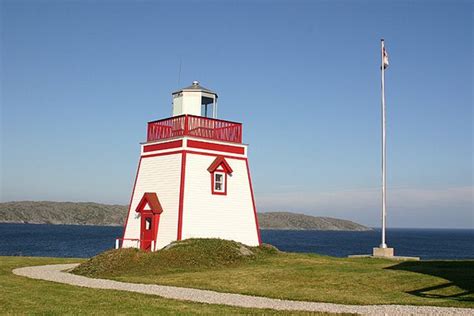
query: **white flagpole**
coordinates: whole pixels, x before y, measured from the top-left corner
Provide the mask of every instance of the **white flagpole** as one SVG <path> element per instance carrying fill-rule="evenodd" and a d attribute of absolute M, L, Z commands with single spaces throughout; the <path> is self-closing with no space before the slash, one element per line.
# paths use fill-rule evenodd
<path fill-rule="evenodd" d="M 381 95 L 382 117 L 382 241 L 379 248 L 387 248 L 386 239 L 386 176 L 386 114 L 385 97 L 384 76 L 385 72 L 384 55 L 384 39 L 381 39 Z"/>

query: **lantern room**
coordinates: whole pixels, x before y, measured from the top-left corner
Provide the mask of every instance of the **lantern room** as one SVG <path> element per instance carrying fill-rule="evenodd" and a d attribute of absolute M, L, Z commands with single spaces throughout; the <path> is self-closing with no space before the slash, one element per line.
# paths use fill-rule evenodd
<path fill-rule="evenodd" d="M 178 116 L 187 114 L 190 115 L 200 116 L 213 118 L 217 118 L 217 99 L 218 97 L 216 93 L 208 89 L 201 86 L 198 81 L 193 81 L 192 85 L 181 89 L 172 93 L 173 101 L 173 116 Z"/>

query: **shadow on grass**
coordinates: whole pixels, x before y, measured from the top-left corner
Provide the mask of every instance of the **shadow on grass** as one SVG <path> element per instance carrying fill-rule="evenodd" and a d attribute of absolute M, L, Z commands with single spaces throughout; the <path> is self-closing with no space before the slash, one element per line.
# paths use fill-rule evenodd
<path fill-rule="evenodd" d="M 407 292 L 407 293 L 421 297 L 430 298 L 450 299 L 467 302 L 474 302 L 474 260 L 469 261 L 406 261 L 387 268 L 386 269 L 407 271 L 425 274 L 442 278 L 448 281 L 447 283 L 429 287 L 422 288 Z M 462 288 L 462 292 L 455 288 L 454 287 Z"/>

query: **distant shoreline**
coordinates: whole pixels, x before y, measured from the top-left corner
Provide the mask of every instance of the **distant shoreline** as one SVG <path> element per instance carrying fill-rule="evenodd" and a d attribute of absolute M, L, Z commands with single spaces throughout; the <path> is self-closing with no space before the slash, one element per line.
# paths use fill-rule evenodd
<path fill-rule="evenodd" d="M 99 226 L 122 227 L 128 212 L 128 206 L 124 205 L 112 205 L 89 202 L 62 202 L 40 201 L 17 201 L 15 202 L 6 202 L 0 203 L 0 223 L 5 224 L 29 224 L 64 225 L 87 226 Z M 258 214 L 260 229 L 264 230 L 327 231 L 364 231 L 379 230 L 379 227 L 368 227 L 348 220 L 325 217 L 319 217 L 289 212 L 262 212 Z M 443 227 L 435 228 L 401 227 L 388 227 L 389 230 L 398 229 L 422 229 L 427 230 L 431 229 L 442 230 L 474 230 L 474 228 L 469 227 L 463 228 L 447 228 Z"/>
<path fill-rule="evenodd" d="M 113 226 L 122 226 L 128 213 L 128 206 L 122 205 L 110 205 L 97 203 L 83 202 L 17 201 L 19 202 L 12 202 L 0 203 L 0 223 L 31 224 L 72 225 Z M 272 230 L 308 230 L 351 231 L 369 231 L 373 229 L 348 220 L 326 217 L 317 217 L 303 214 L 299 214 L 288 212 L 266 212 L 257 214 L 261 229 Z"/>
<path fill-rule="evenodd" d="M 6 224 L 29 225 L 38 225 L 71 226 L 81 226 L 102 227 L 123 227 L 123 224 L 92 224 L 70 223 L 51 223 L 25 222 L 1 221 L 0 219 L 0 224 Z M 300 229 L 278 228 L 264 227 L 260 227 L 261 230 L 280 231 L 322 231 L 317 229 Z M 376 230 L 376 228 L 369 227 L 370 229 L 364 231 Z M 323 230 L 326 231 L 345 231 L 343 230 Z M 353 232 L 358 232 L 353 230 L 347 230 Z M 364 232 L 363 230 L 359 232 Z"/>
<path fill-rule="evenodd" d="M 123 227 L 123 224 L 82 224 L 60 223 L 45 223 L 23 222 L 17 222 L 1 221 L 0 219 L 0 224 L 32 225 L 38 225 L 71 226 L 80 226 L 103 227 Z M 387 230 L 440 230 L 451 231 L 455 230 L 464 231 L 474 231 L 474 228 L 443 228 L 437 227 L 433 228 L 421 227 L 388 227 Z M 278 228 L 274 228 L 260 227 L 261 230 L 272 231 L 322 231 L 315 229 L 294 229 Z M 368 231 L 379 231 L 382 229 L 379 227 L 367 227 L 371 229 Z M 324 230 L 327 231 L 337 231 L 341 232 L 341 230 Z M 349 231 L 352 232 L 359 232 L 357 231 Z M 362 232 L 368 232 L 366 231 L 359 231 Z"/>
<path fill-rule="evenodd" d="M 68 223 L 56 223 L 36 222 L 28 222 L 22 221 L 24 222 L 18 221 L 4 221 L 0 220 L 0 224 L 8 224 L 29 225 L 55 225 L 76 226 L 92 226 L 113 227 L 123 227 L 123 224 L 96 224 Z"/>

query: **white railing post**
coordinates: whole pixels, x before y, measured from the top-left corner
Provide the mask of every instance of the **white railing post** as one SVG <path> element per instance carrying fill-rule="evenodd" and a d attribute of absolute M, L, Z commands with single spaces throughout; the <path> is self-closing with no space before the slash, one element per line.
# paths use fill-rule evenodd
<path fill-rule="evenodd" d="M 119 239 L 117 238 L 115 242 L 115 249 L 119 249 Z"/>
<path fill-rule="evenodd" d="M 155 251 L 155 242 L 153 239 L 151 242 L 151 252 Z"/>

